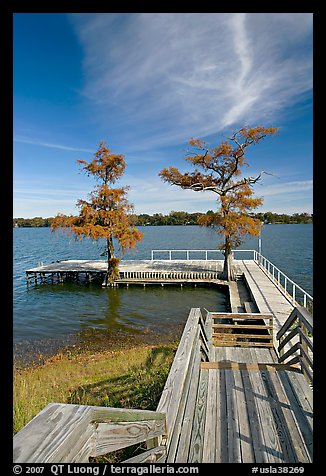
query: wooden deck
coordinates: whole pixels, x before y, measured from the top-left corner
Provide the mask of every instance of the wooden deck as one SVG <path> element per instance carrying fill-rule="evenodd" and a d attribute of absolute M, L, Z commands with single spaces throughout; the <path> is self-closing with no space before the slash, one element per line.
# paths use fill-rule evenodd
<path fill-rule="evenodd" d="M 271 366 L 264 369 L 266 363 L 276 363 L 277 359 L 274 350 L 262 348 L 242 348 L 220 347 L 213 350 L 213 362 L 201 363 L 197 394 L 202 394 L 202 399 L 198 398 L 194 413 L 193 421 L 201 421 L 202 444 L 197 454 L 190 449 L 187 462 L 236 463 L 279 463 L 312 462 L 312 407 L 311 390 L 303 375 L 298 373 Z M 242 363 L 242 370 L 225 366 L 230 362 Z M 195 435 L 198 430 L 193 426 L 192 430 Z M 256 368 L 252 363 L 258 363 Z M 176 458 L 175 462 L 182 462 Z"/>
<path fill-rule="evenodd" d="M 218 347 L 213 346 L 213 314 L 208 312 L 204 321 L 200 309 L 191 309 L 171 368 L 156 411 L 150 412 L 146 411 L 59 404 L 50 404 L 14 437 L 14 463 L 36 463 L 87 462 L 90 456 L 99 456 L 146 440 L 149 450 L 123 462 L 132 463 L 306 463 L 312 462 L 312 450 L 313 412 L 312 389 L 302 371 L 302 356 L 291 353 L 289 362 L 285 353 L 281 359 L 273 347 L 243 347 L 237 341 L 236 346 Z M 293 328 L 294 319 L 301 317 L 312 333 L 312 321 L 299 310 L 294 310 L 286 322 Z M 289 343 L 295 333 L 286 326 L 279 332 Z M 238 321 L 239 314 L 225 314 L 223 319 Z M 311 337 L 306 339 L 312 349 Z M 293 352 L 300 349 L 293 345 Z"/>
<path fill-rule="evenodd" d="M 102 409 L 72 405 L 50 404 L 14 437 L 15 462 L 86 462 L 90 456 L 96 456 L 143 441 L 147 442 L 148 450 L 126 461 L 132 463 L 312 463 L 313 404 L 312 393 L 313 367 L 313 321 L 306 309 L 301 307 L 253 260 L 235 260 L 238 281 L 228 284 L 229 288 L 231 313 L 220 313 L 211 308 L 203 318 L 200 308 L 191 309 L 171 368 L 156 411 Z M 210 260 L 188 260 L 148 261 L 126 261 L 121 264 L 119 284 L 204 282 L 220 285 L 219 275 L 223 262 Z M 28 270 L 31 279 L 38 274 L 43 277 L 43 282 L 56 273 L 103 273 L 103 262 L 64 261 Z"/>

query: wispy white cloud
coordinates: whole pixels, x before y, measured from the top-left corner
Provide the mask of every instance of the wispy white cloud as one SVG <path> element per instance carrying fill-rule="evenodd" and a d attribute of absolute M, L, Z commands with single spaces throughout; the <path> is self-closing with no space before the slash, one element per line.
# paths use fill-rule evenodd
<path fill-rule="evenodd" d="M 265 14 L 237 13 L 158 13 L 139 14 L 113 14 L 71 15 L 71 19 L 84 50 L 84 94 L 96 102 L 96 107 L 108 108 L 108 120 L 130 126 L 129 134 L 125 135 L 125 141 L 137 139 L 138 148 L 151 147 L 154 142 L 158 146 L 184 142 L 192 136 L 205 136 L 236 125 L 241 122 L 254 123 L 273 120 L 282 110 L 295 102 L 312 88 L 311 50 L 306 48 L 305 43 L 312 31 L 312 14 L 269 13 Z"/>
<path fill-rule="evenodd" d="M 271 184 L 263 187 L 263 196 L 269 196 L 278 195 L 283 196 L 286 194 L 290 194 L 299 192 L 310 191 L 312 192 L 313 188 L 313 180 L 305 180 L 301 181 L 296 181 L 281 183 Z M 259 194 L 259 187 L 256 187 L 257 194 Z"/>
<path fill-rule="evenodd" d="M 14 142 L 28 144 L 44 147 L 57 149 L 69 151 L 84 152 L 95 152 L 91 149 L 89 149 L 78 147 L 73 147 L 60 144 L 57 144 L 45 142 L 41 140 L 36 139 L 32 139 L 25 137 L 19 136 L 14 137 Z"/>

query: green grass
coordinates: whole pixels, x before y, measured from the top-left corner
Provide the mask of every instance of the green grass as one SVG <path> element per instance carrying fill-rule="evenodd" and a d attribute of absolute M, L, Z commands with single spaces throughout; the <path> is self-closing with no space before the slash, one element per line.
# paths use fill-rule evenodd
<path fill-rule="evenodd" d="M 142 345 L 122 351 L 107 353 L 72 355 L 65 356 L 60 354 L 50 359 L 42 366 L 14 371 L 14 433 L 18 432 L 25 425 L 50 402 L 146 409 L 155 410 L 166 380 L 177 346 L 176 342 L 169 344 L 152 346 Z"/>

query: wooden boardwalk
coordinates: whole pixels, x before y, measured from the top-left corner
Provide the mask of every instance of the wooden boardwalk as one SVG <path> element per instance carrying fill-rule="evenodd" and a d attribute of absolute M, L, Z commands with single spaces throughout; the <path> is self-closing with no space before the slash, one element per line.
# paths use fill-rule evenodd
<path fill-rule="evenodd" d="M 148 450 L 124 462 L 132 463 L 310 463 L 313 459 L 313 406 L 312 391 L 313 369 L 313 321 L 306 309 L 299 306 L 275 281 L 274 277 L 267 274 L 254 260 L 236 260 L 235 265 L 239 279 L 229 285 L 231 312 L 220 313 L 210 309 L 203 318 L 200 308 L 191 309 L 173 362 L 156 411 L 147 411 L 57 404 L 50 404 L 14 437 L 14 462 L 86 462 L 92 456 L 99 456 L 133 444 L 146 442 Z M 121 267 L 119 283 L 124 284 L 203 282 L 220 285 L 219 272 L 222 268 L 222 261 L 189 260 L 149 261 L 124 261 Z M 33 280 L 34 273 L 93 273 L 102 272 L 103 262 L 67 261 L 27 270 Z"/>
<path fill-rule="evenodd" d="M 195 453 L 191 448 L 188 454 L 188 462 L 235 463 L 279 463 L 312 462 L 312 392 L 303 375 L 292 371 L 287 371 L 280 367 L 276 368 L 264 364 L 278 362 L 274 350 L 262 348 L 241 348 L 222 347 L 214 349 L 212 362 L 201 363 L 198 387 L 198 393 L 207 394 L 202 399 L 203 408 L 200 408 L 199 399 L 194 411 L 193 422 L 200 420 L 202 440 L 199 453 Z M 239 370 L 234 363 L 241 363 Z M 192 430 L 198 433 L 198 429 L 193 427 Z"/>
<path fill-rule="evenodd" d="M 14 437 L 14 459 L 16 463 L 34 462 L 38 463 L 85 462 L 92 456 L 98 456 L 147 440 L 150 449 L 124 462 L 131 463 L 200 463 L 204 462 L 219 463 L 307 463 L 312 462 L 312 449 L 313 413 L 312 390 L 299 365 L 303 356 L 291 357 L 291 361 L 280 363 L 276 350 L 272 347 L 267 348 L 242 346 L 238 341 L 236 346 L 214 347 L 212 339 L 214 314 L 208 313 L 204 321 L 200 309 L 191 309 L 171 368 L 156 411 L 152 412 L 147 411 L 58 404 L 50 404 Z M 292 311 L 292 321 L 301 311 Z M 224 319 L 232 319 L 232 314 L 225 313 Z M 237 320 L 239 313 L 233 316 L 233 322 Z M 292 330 L 285 339 L 290 340 Z"/>

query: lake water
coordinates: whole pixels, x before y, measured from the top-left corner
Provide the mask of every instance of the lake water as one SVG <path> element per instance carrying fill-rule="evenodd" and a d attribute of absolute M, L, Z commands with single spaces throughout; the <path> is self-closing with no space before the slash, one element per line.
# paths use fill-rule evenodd
<path fill-rule="evenodd" d="M 128 335 L 154 332 L 160 335 L 171 333 L 184 323 L 191 307 L 199 307 L 217 311 L 228 310 L 228 301 L 226 293 L 215 288 L 199 287 L 176 287 L 147 286 L 146 288 L 135 286 L 106 289 L 94 284 L 81 285 L 70 283 L 55 285 L 26 286 L 25 270 L 37 266 L 40 261 L 45 264 L 64 259 L 106 259 L 101 254 L 103 250 L 103 244 L 85 240 L 81 242 L 63 235 L 57 235 L 46 228 L 15 228 L 13 232 L 14 240 L 14 266 L 13 270 L 14 308 L 13 332 L 16 348 L 31 345 L 40 349 L 45 341 L 47 347 L 51 341 L 59 343 L 86 332 L 92 329 L 105 330 L 115 334 L 124 333 Z M 312 225 L 265 225 L 262 231 L 262 253 L 308 293 L 312 294 Z M 218 235 L 212 230 L 195 226 L 150 226 L 138 228 L 144 233 L 144 240 L 138 244 L 137 249 L 126 253 L 125 259 L 150 259 L 152 249 L 216 249 L 219 241 Z M 239 249 L 258 249 L 258 238 L 246 240 Z"/>

